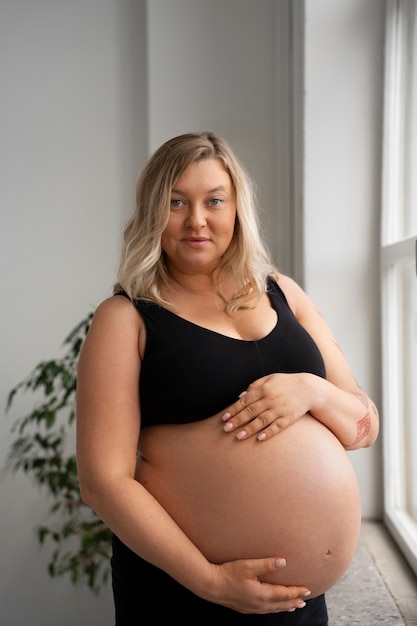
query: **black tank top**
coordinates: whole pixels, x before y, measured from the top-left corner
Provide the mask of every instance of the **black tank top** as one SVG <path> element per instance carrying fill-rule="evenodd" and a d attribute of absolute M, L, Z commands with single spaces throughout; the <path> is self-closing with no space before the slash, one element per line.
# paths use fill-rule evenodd
<path fill-rule="evenodd" d="M 140 313 L 146 326 L 147 337 L 139 384 L 142 427 L 158 424 L 181 424 L 205 419 L 224 409 L 238 399 L 238 395 L 252 382 L 259 378 L 275 372 L 287 373 L 306 372 L 325 377 L 325 366 L 317 345 L 311 337 L 295 318 L 280 287 L 271 277 L 268 281 L 268 293 L 273 307 L 278 315 L 277 324 L 267 336 L 255 341 L 235 339 L 197 325 L 153 303 L 139 299 L 132 302 Z M 123 291 L 118 295 L 126 295 Z"/>

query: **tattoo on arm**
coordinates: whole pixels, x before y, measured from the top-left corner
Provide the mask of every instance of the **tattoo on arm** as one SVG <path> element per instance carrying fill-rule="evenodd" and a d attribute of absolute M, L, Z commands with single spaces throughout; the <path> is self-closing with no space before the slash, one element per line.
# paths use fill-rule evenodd
<path fill-rule="evenodd" d="M 353 445 L 355 445 L 367 436 L 370 430 L 371 424 L 371 419 L 368 411 L 363 418 L 357 422 L 357 435 Z"/>
<path fill-rule="evenodd" d="M 359 400 L 364 406 L 367 410 L 365 416 L 357 422 L 357 435 L 355 441 L 353 445 L 359 443 L 362 439 L 366 437 L 370 431 L 371 425 L 371 416 L 369 410 L 369 401 L 366 395 L 360 394 L 356 394 L 356 396 Z M 376 414 L 376 409 L 375 405 L 371 402 L 371 409 L 374 414 Z"/>

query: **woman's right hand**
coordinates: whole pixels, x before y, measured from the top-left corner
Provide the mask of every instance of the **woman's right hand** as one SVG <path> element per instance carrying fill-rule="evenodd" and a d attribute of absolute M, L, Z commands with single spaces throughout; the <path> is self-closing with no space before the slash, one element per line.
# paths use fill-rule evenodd
<path fill-rule="evenodd" d="M 305 586 L 286 586 L 262 582 L 260 578 L 277 569 L 282 569 L 286 564 L 285 559 L 272 557 L 273 558 L 237 560 L 228 562 L 218 565 L 213 565 L 213 577 L 212 582 L 205 590 L 204 598 L 242 613 L 255 613 L 260 614 L 286 612 L 291 612 L 299 608 L 303 608 L 311 593 Z"/>

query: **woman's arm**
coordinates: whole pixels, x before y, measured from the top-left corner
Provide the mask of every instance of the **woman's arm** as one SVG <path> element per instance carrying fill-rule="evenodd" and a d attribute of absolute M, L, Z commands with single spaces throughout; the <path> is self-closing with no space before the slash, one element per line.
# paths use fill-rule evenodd
<path fill-rule="evenodd" d="M 309 333 L 315 341 L 322 355 L 326 369 L 326 379 L 309 373 L 289 374 L 273 374 L 260 379 L 251 384 L 239 400 L 225 410 L 224 418 L 226 432 L 236 432 L 239 439 L 245 439 L 255 434 L 261 440 L 266 440 L 308 412 L 330 429 L 347 449 L 351 450 L 372 445 L 376 439 L 379 431 L 379 416 L 375 405 L 366 393 L 359 387 L 341 350 L 337 344 L 326 322 L 303 290 L 290 278 L 280 275 L 279 283 L 298 321 Z"/>
<path fill-rule="evenodd" d="M 143 558 L 163 570 L 199 596 L 242 612 L 266 612 L 287 611 L 304 605 L 302 597 L 308 590 L 303 587 L 286 587 L 261 583 L 257 577 L 285 564 L 282 559 L 273 558 L 239 561 L 216 565 L 210 563 L 146 489 L 134 479 L 137 447 L 140 434 L 139 381 L 141 362 L 140 355 L 144 349 L 145 332 L 141 318 L 127 299 L 113 297 L 106 301 L 97 309 L 80 356 L 77 381 L 77 463 L 82 498 L 124 543 Z"/>

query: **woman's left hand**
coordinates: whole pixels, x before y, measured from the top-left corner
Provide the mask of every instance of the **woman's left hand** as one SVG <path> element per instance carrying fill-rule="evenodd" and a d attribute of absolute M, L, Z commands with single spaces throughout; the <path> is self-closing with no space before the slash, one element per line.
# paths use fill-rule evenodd
<path fill-rule="evenodd" d="M 311 381 L 315 378 L 306 373 L 298 373 L 290 374 L 276 373 L 261 378 L 252 383 L 236 402 L 228 407 L 222 417 L 225 423 L 224 428 L 225 432 L 236 432 L 236 439 L 243 440 L 257 434 L 258 441 L 267 440 L 292 424 L 311 409 L 311 395 L 313 391 Z"/>

